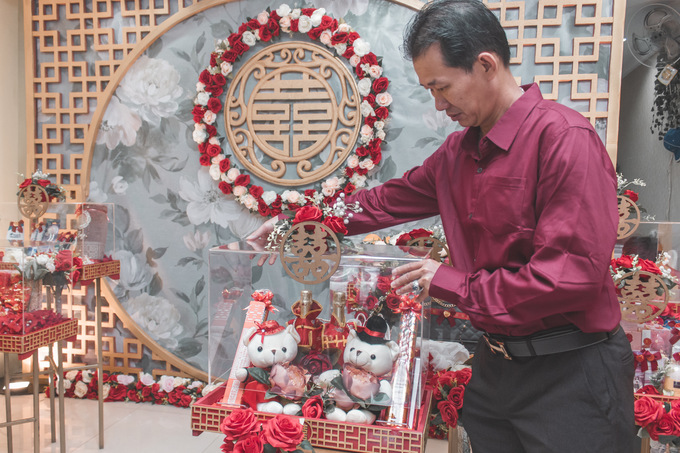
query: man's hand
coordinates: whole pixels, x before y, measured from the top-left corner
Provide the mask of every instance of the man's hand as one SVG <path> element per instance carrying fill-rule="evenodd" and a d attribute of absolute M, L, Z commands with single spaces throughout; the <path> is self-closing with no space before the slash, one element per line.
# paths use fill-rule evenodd
<path fill-rule="evenodd" d="M 246 239 L 246 242 L 252 246 L 256 251 L 264 251 L 267 244 L 270 233 L 274 230 L 275 225 L 278 221 L 275 216 L 263 224 Z M 262 255 L 258 260 L 257 265 L 262 267 L 267 260 L 267 255 Z M 271 252 L 269 259 L 269 264 L 272 265 L 276 262 L 277 253 Z M 253 259 L 256 255 L 251 255 L 249 259 Z"/>
<path fill-rule="evenodd" d="M 396 294 L 401 295 L 406 294 L 413 291 L 413 282 L 417 282 L 422 290 L 416 300 L 421 303 L 429 294 L 429 288 L 432 280 L 441 263 L 430 259 L 426 259 L 421 261 L 407 264 L 396 268 L 392 271 L 393 276 L 397 277 L 391 284 L 392 288 L 396 288 Z"/>

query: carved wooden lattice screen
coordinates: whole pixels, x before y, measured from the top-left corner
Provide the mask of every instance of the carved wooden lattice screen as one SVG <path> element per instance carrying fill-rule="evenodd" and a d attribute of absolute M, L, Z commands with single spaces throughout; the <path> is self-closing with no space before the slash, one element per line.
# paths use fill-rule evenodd
<path fill-rule="evenodd" d="M 202 10 L 235 0 L 205 0 L 196 4 L 188 0 L 24 0 L 24 19 L 27 89 L 27 173 L 40 168 L 56 176 L 57 182 L 64 185 L 76 201 L 85 200 L 88 189 L 91 157 L 100 123 L 115 86 L 139 55 L 159 36 L 176 24 Z M 566 89 L 572 102 L 603 134 L 610 157 L 615 161 L 616 155 L 625 0 L 533 0 L 486 2 L 497 14 L 506 30 L 513 51 L 511 63 L 517 67 L 533 53 L 534 57 L 531 74 L 517 77 L 524 83 L 536 81 L 547 98 L 563 101 L 561 93 Z M 110 291 L 104 291 L 108 304 L 103 308 L 106 330 L 114 329 L 117 316 L 138 339 L 124 339 L 124 344 L 116 346 L 112 337 L 105 336 L 104 359 L 108 370 L 135 373 L 143 347 L 152 349 L 154 363 L 160 367 L 156 374 L 190 374 L 201 378 L 206 375 L 157 346 L 129 317 Z M 82 320 L 80 340 L 66 351 L 67 362 L 72 363 L 94 355 L 94 323 L 91 307 L 84 302 L 92 296 L 82 291 L 73 291 L 66 306 L 70 314 Z M 573 16 L 575 34 L 558 36 L 557 30 L 566 18 Z M 418 10 L 424 3 L 417 0 L 391 0 Z M 91 66 L 84 61 L 87 52 L 97 52 L 99 59 Z M 56 88 L 63 83 L 71 84 L 68 96 L 62 95 Z M 112 25 L 113 19 L 122 20 L 122 33 L 116 33 Z M 597 72 L 608 71 L 608 83 L 603 83 Z"/>

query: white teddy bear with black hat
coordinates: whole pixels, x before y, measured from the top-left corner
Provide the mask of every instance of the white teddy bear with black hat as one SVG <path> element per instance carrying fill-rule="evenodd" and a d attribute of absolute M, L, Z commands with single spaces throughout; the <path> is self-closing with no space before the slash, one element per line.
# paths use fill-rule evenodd
<path fill-rule="evenodd" d="M 381 316 L 373 316 L 367 320 L 366 325 L 350 331 L 343 355 L 344 363 L 342 370 L 331 370 L 321 374 L 318 382 L 321 387 L 327 389 L 332 387 L 330 396 L 335 402 L 336 408 L 331 412 L 326 414 L 326 418 L 333 421 L 372 424 L 377 416 L 371 411 L 378 411 L 390 404 L 392 397 L 392 389 L 390 381 L 393 364 L 400 352 L 397 343 L 384 339 L 389 327 Z"/>

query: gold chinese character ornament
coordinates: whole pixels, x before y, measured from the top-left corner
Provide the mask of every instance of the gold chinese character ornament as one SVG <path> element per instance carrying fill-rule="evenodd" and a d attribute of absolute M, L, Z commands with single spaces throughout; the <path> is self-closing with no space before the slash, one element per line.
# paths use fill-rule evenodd
<path fill-rule="evenodd" d="M 626 196 L 620 195 L 617 197 L 618 201 L 618 208 L 619 218 L 617 239 L 624 239 L 632 235 L 638 229 L 641 219 L 640 210 L 636 203 Z"/>
<path fill-rule="evenodd" d="M 665 309 L 668 303 L 669 297 L 669 291 L 667 286 L 658 275 L 644 271 L 626 273 L 614 282 L 619 291 L 618 299 L 619 299 L 622 318 L 626 321 L 641 323 L 649 321 L 659 316 Z"/>
<path fill-rule="evenodd" d="M 49 198 L 47 191 L 41 186 L 37 184 L 30 184 L 19 191 L 18 200 L 18 206 L 22 215 L 30 219 L 36 219 L 42 217 L 46 212 L 48 208 Z"/>
<path fill-rule="evenodd" d="M 279 247 L 282 262 L 284 269 L 289 276 L 298 282 L 312 285 L 328 280 L 335 272 L 339 266 L 341 257 L 339 240 L 336 234 L 327 226 L 317 222 L 302 222 L 293 226 L 284 236 Z M 329 248 L 329 242 L 335 245 Z M 290 249 L 290 253 L 286 253 L 286 249 Z"/>

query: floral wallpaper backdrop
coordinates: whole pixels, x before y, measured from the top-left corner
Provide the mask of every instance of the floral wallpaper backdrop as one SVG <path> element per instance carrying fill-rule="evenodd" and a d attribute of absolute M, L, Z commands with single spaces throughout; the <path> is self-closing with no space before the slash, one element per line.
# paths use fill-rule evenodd
<path fill-rule="evenodd" d="M 117 297 L 134 320 L 162 347 L 197 368 L 207 370 L 208 294 L 208 248 L 244 238 L 263 221 L 250 214 L 229 196 L 224 196 L 208 173 L 198 162 L 196 145 L 192 138 L 193 122 L 191 113 L 198 75 L 206 66 L 216 39 L 224 39 L 243 22 L 268 7 L 275 8 L 280 5 L 269 0 L 248 0 L 214 7 L 185 20 L 155 41 L 130 69 L 116 90 L 106 110 L 97 138 L 92 161 L 89 200 L 116 203 L 115 230 L 117 249 L 114 256 L 121 261 L 121 280 L 110 282 Z M 373 187 L 418 165 L 441 145 L 448 134 L 460 128 L 443 113 L 435 111 L 430 94 L 419 85 L 411 63 L 401 57 L 402 31 L 415 11 L 385 0 L 317 0 L 313 2 L 289 2 L 292 7 L 323 7 L 336 18 L 344 17 L 371 45 L 371 51 L 383 58 L 384 75 L 390 79 L 389 91 L 394 98 L 381 167 L 369 177 L 369 187 Z M 537 72 L 532 55 L 525 51 L 524 62 L 512 70 L 525 83 L 530 83 Z M 556 35 L 568 42 L 577 35 L 569 9 L 565 8 L 565 25 L 555 28 Z M 120 6 L 114 2 L 114 18 L 106 21 L 119 37 L 131 23 L 120 15 Z M 91 43 L 83 58 L 93 67 L 95 61 L 106 58 L 93 50 Z M 65 145 L 51 150 L 68 154 L 79 149 L 65 138 Z M 54 123 L 54 116 L 42 114 L 38 101 L 38 124 Z M 63 18 L 57 27 L 63 34 L 76 25 Z M 118 348 L 129 333 L 121 327 L 116 329 Z M 601 76 L 606 80 L 609 56 L 603 52 Z M 437 219 L 429 219 L 404 227 L 432 225 Z M 244 56 L 248 58 L 266 45 L 259 43 Z M 536 0 L 527 0 L 527 15 L 538 4 Z M 217 122 L 219 134 L 224 136 L 223 116 Z M 93 111 L 79 118 L 78 122 L 89 122 Z M 273 188 L 251 175 L 266 191 Z M 310 41 L 305 35 L 295 34 L 293 39 Z M 151 359 L 145 357 L 141 366 L 149 366 Z M 64 84 L 63 93 L 69 93 L 69 84 Z M 568 95 L 559 102 L 571 103 Z M 295 299 L 283 302 L 289 307 Z"/>

